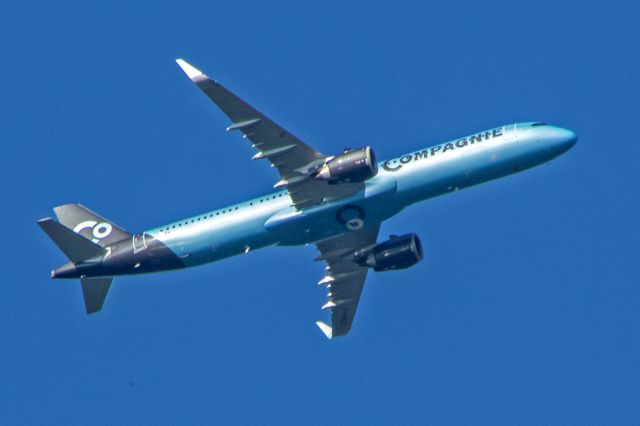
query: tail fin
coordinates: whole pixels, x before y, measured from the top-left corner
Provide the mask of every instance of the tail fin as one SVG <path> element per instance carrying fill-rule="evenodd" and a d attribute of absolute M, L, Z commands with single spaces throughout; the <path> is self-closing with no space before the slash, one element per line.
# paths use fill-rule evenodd
<path fill-rule="evenodd" d="M 74 265 L 67 264 L 57 270 L 69 266 L 71 270 L 75 269 L 75 264 L 93 258 L 104 255 L 106 250 L 95 243 L 82 236 L 51 218 L 39 220 L 38 224 L 68 258 Z M 85 304 L 86 312 L 90 314 L 101 310 L 113 279 L 112 277 L 95 278 L 87 277 L 81 277 L 81 285 Z"/>
<path fill-rule="evenodd" d="M 110 287 L 114 277 L 94 278 L 85 277 L 81 279 L 81 283 L 85 305 L 87 314 L 91 314 L 101 310 L 108 293 Z"/>
<path fill-rule="evenodd" d="M 101 247 L 106 247 L 127 238 L 131 238 L 131 234 L 121 228 L 80 204 L 67 204 L 61 206 L 55 207 L 54 211 L 60 223 L 70 229 L 95 243 Z"/>
<path fill-rule="evenodd" d="M 105 249 L 94 243 L 68 228 L 50 218 L 39 220 L 38 224 L 68 258 L 73 264 L 95 257 L 100 256 L 106 253 Z"/>

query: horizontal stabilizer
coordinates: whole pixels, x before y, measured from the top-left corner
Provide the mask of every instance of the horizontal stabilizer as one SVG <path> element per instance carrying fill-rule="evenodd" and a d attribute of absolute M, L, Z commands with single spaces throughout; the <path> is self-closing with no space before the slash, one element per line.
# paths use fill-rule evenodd
<path fill-rule="evenodd" d="M 71 262 L 75 263 L 87 260 L 98 256 L 102 256 L 106 251 L 101 247 L 54 220 L 49 218 L 38 221 L 38 225 L 44 230 L 53 241 L 68 258 Z"/>
<path fill-rule="evenodd" d="M 85 277 L 80 280 L 87 314 L 91 314 L 101 310 L 107 295 L 113 279 L 112 277 L 102 278 L 89 278 Z"/>

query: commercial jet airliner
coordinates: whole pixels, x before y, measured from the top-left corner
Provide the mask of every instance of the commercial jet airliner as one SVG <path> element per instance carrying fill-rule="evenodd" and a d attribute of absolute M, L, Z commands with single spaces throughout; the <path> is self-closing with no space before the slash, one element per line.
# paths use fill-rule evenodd
<path fill-rule="evenodd" d="M 573 131 L 539 122 L 521 122 L 499 126 L 383 161 L 378 163 L 370 146 L 327 155 L 311 147 L 184 60 L 178 58 L 177 63 L 186 74 L 222 111 L 232 121 L 226 131 L 239 131 L 257 151 L 253 159 L 265 159 L 278 171 L 280 179 L 273 186 L 276 191 L 264 196 L 181 220 L 133 235 L 79 204 L 67 204 L 53 208 L 58 220 L 42 219 L 38 223 L 70 261 L 52 271 L 51 278 L 80 279 L 87 314 L 101 310 L 114 276 L 166 271 L 201 265 L 272 245 L 286 246 L 315 244 L 319 252 L 316 260 L 326 262 L 326 275 L 317 283 L 327 287 L 327 300 L 322 309 L 330 309 L 330 324 L 318 320 L 317 325 L 327 338 L 346 335 L 351 328 L 368 271 L 389 271 L 411 267 L 424 258 L 421 243 L 416 234 L 391 235 L 389 239 L 377 242 L 381 223 L 412 204 L 527 169 L 548 162 L 571 148 L 578 139 Z"/>

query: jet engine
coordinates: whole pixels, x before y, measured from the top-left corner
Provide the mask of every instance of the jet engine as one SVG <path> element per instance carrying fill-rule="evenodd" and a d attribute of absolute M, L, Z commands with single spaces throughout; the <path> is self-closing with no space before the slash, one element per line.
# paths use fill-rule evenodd
<path fill-rule="evenodd" d="M 419 262 L 423 257 L 421 242 L 416 234 L 407 234 L 400 236 L 393 236 L 388 240 L 372 247 L 363 249 L 356 252 L 353 260 L 359 265 L 372 268 L 376 271 L 384 271 L 409 268 Z"/>
<path fill-rule="evenodd" d="M 378 169 L 375 155 L 371 147 L 368 146 L 363 148 L 352 150 L 347 150 L 342 154 L 329 159 L 320 169 L 314 178 L 328 181 L 330 184 L 356 182 L 363 182 L 377 175 Z"/>

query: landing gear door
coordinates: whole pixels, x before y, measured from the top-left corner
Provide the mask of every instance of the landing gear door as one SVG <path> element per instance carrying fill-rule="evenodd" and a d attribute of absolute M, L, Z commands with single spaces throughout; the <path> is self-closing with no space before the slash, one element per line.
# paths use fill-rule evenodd
<path fill-rule="evenodd" d="M 137 253 L 146 249 L 146 233 L 142 233 L 144 234 L 137 234 L 133 236 L 133 253 Z"/>

